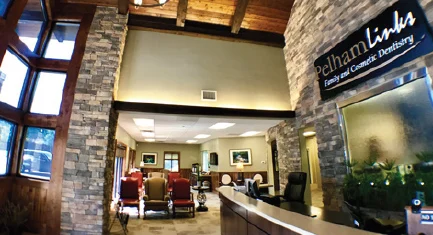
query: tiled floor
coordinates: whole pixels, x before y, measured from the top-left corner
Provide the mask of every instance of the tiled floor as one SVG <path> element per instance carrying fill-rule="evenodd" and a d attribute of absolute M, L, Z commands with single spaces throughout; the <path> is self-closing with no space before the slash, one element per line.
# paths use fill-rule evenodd
<path fill-rule="evenodd" d="M 312 204 L 312 206 L 323 208 L 324 207 L 323 200 L 323 193 L 321 189 L 322 188 L 319 188 L 311 190 Z"/>
<path fill-rule="evenodd" d="M 206 205 L 210 210 L 207 212 L 195 212 L 195 218 L 191 218 L 186 214 L 180 214 L 176 213 L 176 218 L 172 220 L 172 212 L 170 209 L 170 216 L 168 219 L 166 214 L 162 212 L 147 212 L 147 216 L 146 221 L 142 219 L 144 213 L 140 213 L 142 218 L 137 219 L 137 212 L 135 208 L 124 208 L 131 215 L 128 226 L 128 235 L 137 235 L 141 234 L 152 235 L 182 235 L 195 234 L 218 235 L 220 234 L 220 202 L 217 193 L 212 193 L 206 192 L 207 200 Z M 116 221 L 112 229 L 110 234 L 117 235 L 123 234 L 123 232 L 118 221 Z M 194 191 L 194 199 L 197 195 L 197 191 Z M 198 207 L 198 203 L 196 200 L 196 204 Z"/>

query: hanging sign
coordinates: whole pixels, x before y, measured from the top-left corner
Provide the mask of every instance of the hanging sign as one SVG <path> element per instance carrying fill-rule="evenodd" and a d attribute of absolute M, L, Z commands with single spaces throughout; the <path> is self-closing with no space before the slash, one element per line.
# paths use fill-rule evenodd
<path fill-rule="evenodd" d="M 327 99 L 345 90 L 369 79 L 381 75 L 388 71 L 416 58 L 427 54 L 433 51 L 433 42 L 431 29 L 422 9 L 416 0 L 400 0 L 384 11 L 378 16 L 370 21 L 326 53 L 315 60 L 314 64 L 320 87 L 322 99 Z"/>

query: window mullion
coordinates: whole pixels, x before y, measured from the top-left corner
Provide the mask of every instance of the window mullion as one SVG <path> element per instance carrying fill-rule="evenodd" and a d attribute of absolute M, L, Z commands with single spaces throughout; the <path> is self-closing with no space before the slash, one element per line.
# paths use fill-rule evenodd
<path fill-rule="evenodd" d="M 22 109 L 24 113 L 28 113 L 30 108 L 31 98 L 34 85 L 36 78 L 36 69 L 32 67 L 27 79 L 27 81 L 24 88 L 23 97 Z"/>
<path fill-rule="evenodd" d="M 44 51 L 48 42 L 52 27 L 54 23 L 53 21 L 49 21 L 45 23 L 43 32 L 39 38 L 39 44 L 35 51 L 35 53 L 41 56 L 44 54 Z"/>
<path fill-rule="evenodd" d="M 11 167 L 10 171 L 11 175 L 17 175 L 18 168 L 20 156 L 20 152 L 22 143 L 22 141 L 21 141 L 24 128 L 24 126 L 20 124 L 21 125 L 17 125 L 15 132 L 15 139 L 13 147 L 13 149 L 11 157 L 12 160 Z"/>

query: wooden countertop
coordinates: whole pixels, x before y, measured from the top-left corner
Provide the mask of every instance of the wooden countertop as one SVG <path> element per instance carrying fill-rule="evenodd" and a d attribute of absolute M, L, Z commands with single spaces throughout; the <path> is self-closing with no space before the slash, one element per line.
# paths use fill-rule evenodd
<path fill-rule="evenodd" d="M 235 191 L 232 187 L 224 186 L 218 189 L 220 196 L 232 202 L 245 209 L 250 213 L 254 213 L 266 220 L 270 222 L 281 226 L 296 233 L 301 234 L 311 235 L 315 234 L 318 235 L 341 234 L 360 235 L 377 234 L 345 226 L 326 222 L 321 220 L 279 208 L 255 199 L 250 198 L 242 193 Z"/>

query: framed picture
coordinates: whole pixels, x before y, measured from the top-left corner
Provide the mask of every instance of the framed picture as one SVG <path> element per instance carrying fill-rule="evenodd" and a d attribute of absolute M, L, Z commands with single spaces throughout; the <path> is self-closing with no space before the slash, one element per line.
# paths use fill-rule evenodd
<path fill-rule="evenodd" d="M 145 165 L 156 165 L 157 163 L 157 153 L 142 153 L 142 163 L 143 161 Z"/>
<path fill-rule="evenodd" d="M 239 149 L 235 150 L 230 150 L 230 165 L 235 165 L 238 163 L 243 163 L 243 165 L 252 165 L 251 153 L 251 149 Z"/>

